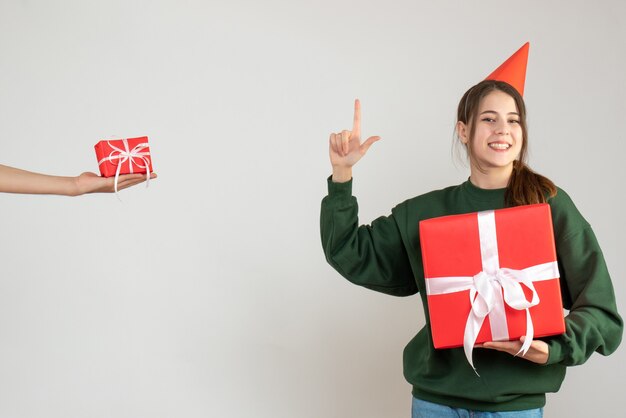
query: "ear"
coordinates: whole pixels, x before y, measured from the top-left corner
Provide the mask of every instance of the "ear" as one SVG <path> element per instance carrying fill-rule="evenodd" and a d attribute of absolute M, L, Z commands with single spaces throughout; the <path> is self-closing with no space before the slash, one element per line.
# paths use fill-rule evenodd
<path fill-rule="evenodd" d="M 458 121 L 456 125 L 456 129 L 457 135 L 463 144 L 467 145 L 469 140 L 468 135 L 469 135 L 469 131 L 468 127 L 464 122 Z"/>

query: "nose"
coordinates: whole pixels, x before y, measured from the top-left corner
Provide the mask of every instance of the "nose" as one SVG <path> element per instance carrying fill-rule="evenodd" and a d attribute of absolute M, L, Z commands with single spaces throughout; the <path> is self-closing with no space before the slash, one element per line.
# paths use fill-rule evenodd
<path fill-rule="evenodd" d="M 510 128 L 507 122 L 508 121 L 501 121 L 497 124 L 496 129 L 496 134 L 501 135 L 509 135 L 510 131 Z"/>

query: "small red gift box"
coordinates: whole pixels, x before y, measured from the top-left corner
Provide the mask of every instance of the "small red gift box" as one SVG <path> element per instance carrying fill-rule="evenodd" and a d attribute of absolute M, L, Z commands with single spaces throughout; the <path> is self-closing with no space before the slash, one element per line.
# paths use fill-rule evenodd
<path fill-rule="evenodd" d="M 432 336 L 435 349 L 464 346 L 471 365 L 471 350 L 474 344 L 489 341 L 515 340 L 525 335 L 527 348 L 534 337 L 562 334 L 565 328 L 550 208 L 549 204 L 537 204 L 497 210 L 428 219 L 420 222 L 420 236 Z"/>
<path fill-rule="evenodd" d="M 152 165 L 148 143 L 148 137 L 142 137 L 99 141 L 95 146 L 100 172 L 103 177 L 111 177 L 124 174 L 141 173 L 152 173 Z"/>

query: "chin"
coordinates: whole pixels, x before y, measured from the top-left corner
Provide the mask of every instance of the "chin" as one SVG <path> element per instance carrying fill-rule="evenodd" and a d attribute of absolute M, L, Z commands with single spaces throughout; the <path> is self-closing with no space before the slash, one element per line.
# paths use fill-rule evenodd
<path fill-rule="evenodd" d="M 513 161 L 508 162 L 494 161 L 481 161 L 481 166 L 486 169 L 494 169 L 499 170 L 512 169 L 513 165 Z"/>

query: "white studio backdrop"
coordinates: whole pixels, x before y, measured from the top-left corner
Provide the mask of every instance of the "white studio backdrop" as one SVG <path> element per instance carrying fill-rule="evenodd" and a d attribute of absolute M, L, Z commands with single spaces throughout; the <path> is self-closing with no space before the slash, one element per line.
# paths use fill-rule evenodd
<path fill-rule="evenodd" d="M 364 134 L 383 136 L 356 168 L 354 192 L 359 199 L 361 221 L 368 223 L 409 197 L 466 180 L 469 170 L 451 156 L 455 108 L 464 91 L 485 76 L 528 40 L 531 44 L 526 90 L 530 129 L 531 165 L 568 191 L 597 234 L 609 265 L 623 315 L 625 304 L 623 156 L 626 85 L 626 4 L 619 0 L 596 3 L 573 1 L 506 3 L 490 1 L 263 1 L 82 1 L 0 0 L 0 163 L 45 173 L 71 175 L 97 170 L 93 145 L 102 138 L 149 135 L 157 181 L 122 192 L 122 204 L 112 194 L 75 197 L 0 195 L 0 417 L 408 417 L 410 408 L 410 387 L 402 377 L 401 349 L 424 323 L 419 299 L 387 297 L 349 284 L 326 264 L 319 240 L 319 204 L 326 191 L 328 134 L 351 126 L 353 98 L 362 100 Z M 593 356 L 585 365 L 571 369 L 560 392 L 549 396 L 546 417 L 619 416 L 622 394 L 619 378 L 626 373 L 626 352 L 621 348 L 612 357 Z"/>

